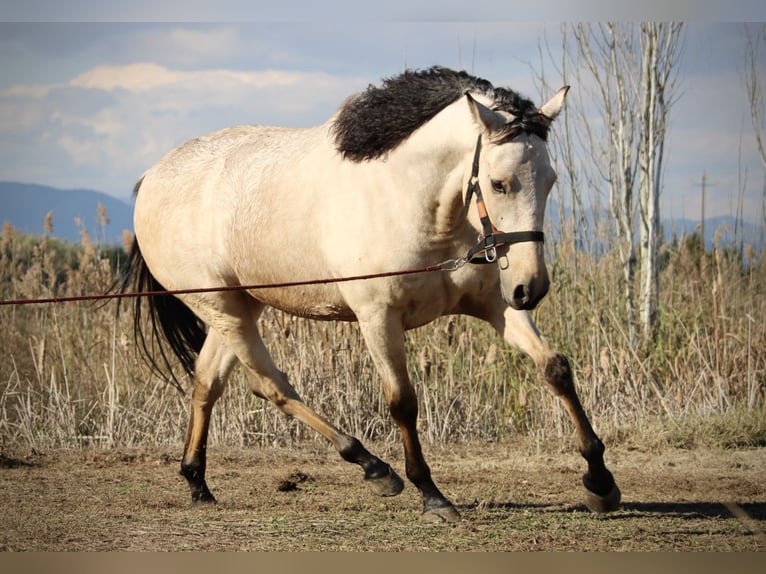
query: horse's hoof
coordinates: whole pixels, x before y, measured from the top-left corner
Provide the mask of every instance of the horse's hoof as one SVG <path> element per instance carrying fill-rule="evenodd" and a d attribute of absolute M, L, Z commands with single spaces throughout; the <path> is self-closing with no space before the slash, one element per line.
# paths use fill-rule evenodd
<path fill-rule="evenodd" d="M 200 498 L 192 500 L 192 507 L 197 508 L 204 508 L 213 506 L 217 504 L 217 501 L 212 495 L 208 498 Z"/>
<path fill-rule="evenodd" d="M 443 506 L 424 511 L 423 515 L 423 519 L 430 522 L 447 523 L 458 523 L 461 519 L 460 514 L 452 504 L 448 506 Z"/>
<path fill-rule="evenodd" d="M 389 467 L 389 472 L 383 476 L 375 478 L 367 478 L 365 480 L 375 494 L 379 496 L 388 497 L 395 496 L 401 493 L 404 487 L 404 483 L 397 473 Z"/>
<path fill-rule="evenodd" d="M 204 507 L 216 504 L 217 501 L 205 484 L 192 489 L 192 507 Z"/>
<path fill-rule="evenodd" d="M 609 493 L 603 496 L 597 494 L 591 491 L 586 489 L 585 504 L 590 511 L 596 513 L 604 513 L 616 510 L 619 506 L 621 498 L 621 491 L 615 483 Z"/>

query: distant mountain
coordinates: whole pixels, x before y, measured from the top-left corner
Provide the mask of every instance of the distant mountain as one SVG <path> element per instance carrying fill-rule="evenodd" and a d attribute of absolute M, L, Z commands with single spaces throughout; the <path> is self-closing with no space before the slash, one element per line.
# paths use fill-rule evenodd
<path fill-rule="evenodd" d="M 705 219 L 704 232 L 705 244 L 706 248 L 711 249 L 717 241 L 720 245 L 749 244 L 759 251 L 764 247 L 763 243 L 765 238 L 761 227 L 747 222 L 738 222 L 733 216 L 719 216 Z M 699 220 L 678 219 L 674 220 L 663 220 L 663 227 L 666 241 L 671 241 L 674 236 L 678 239 L 685 235 L 699 234 L 702 230 L 702 226 Z"/>
<path fill-rule="evenodd" d="M 680 218 L 673 219 L 667 218 L 662 219 L 661 224 L 664 242 L 669 242 L 704 231 L 705 245 L 707 249 L 712 249 L 717 240 L 720 246 L 735 245 L 739 247 L 749 244 L 758 251 L 766 248 L 766 229 L 761 225 L 740 221 L 731 216 L 717 216 L 706 219 L 704 229 L 700 221 Z M 559 221 L 559 213 L 555 199 L 551 198 L 546 214 L 546 223 L 548 227 L 551 241 L 557 241 L 563 231 Z M 606 221 L 609 231 L 613 231 L 610 212 L 603 210 L 598 213 L 598 219 L 602 224 Z M 584 215 L 588 229 L 592 230 L 594 226 L 594 214 L 586 210 Z M 596 245 L 596 252 L 601 249 Z"/>
<path fill-rule="evenodd" d="M 82 228 L 87 229 L 92 240 L 108 244 L 121 244 L 123 230 L 133 230 L 132 220 L 133 208 L 132 204 L 100 192 L 80 189 L 66 190 L 46 186 L 11 182 L 0 182 L 0 224 L 7 221 L 19 232 L 37 235 L 44 234 L 44 221 L 47 213 L 51 211 L 53 228 L 51 236 L 73 243 L 79 242 Z M 104 207 L 109 222 L 103 227 L 99 224 L 98 203 Z"/>
<path fill-rule="evenodd" d="M 38 235 L 44 234 L 44 218 L 49 211 L 53 212 L 53 236 L 73 243 L 80 242 L 80 228 L 76 223 L 77 218 L 88 231 L 92 239 L 111 244 L 121 244 L 123 230 L 133 230 L 132 216 L 133 212 L 132 201 L 122 200 L 99 192 L 87 190 L 65 190 L 46 186 L 8 182 L 0 182 L 0 224 L 7 220 L 20 232 Z M 752 245 L 758 250 L 763 249 L 764 235 L 760 226 L 740 222 L 738 229 L 735 218 L 729 217 L 716 217 L 706 220 L 704 230 L 706 248 L 712 248 L 715 235 L 719 233 L 722 244 L 733 244 L 736 239 Z M 673 220 L 663 220 L 662 225 L 666 241 L 700 232 L 700 221 L 677 219 Z M 552 197 L 546 215 L 550 224 L 550 240 L 556 241 L 560 227 L 558 223 L 558 207 Z M 102 231 L 98 221 L 98 203 L 104 206 L 109 222 Z M 600 217 L 604 220 L 611 218 L 605 211 Z M 592 220 L 592 214 L 587 214 L 588 221 Z"/>

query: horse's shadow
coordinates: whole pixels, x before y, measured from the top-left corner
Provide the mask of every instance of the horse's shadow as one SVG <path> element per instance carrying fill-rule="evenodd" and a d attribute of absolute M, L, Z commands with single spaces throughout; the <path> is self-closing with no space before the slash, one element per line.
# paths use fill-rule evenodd
<path fill-rule="evenodd" d="M 735 504 L 720 502 L 623 502 L 617 511 L 597 516 L 603 519 L 612 520 L 622 520 L 634 518 L 645 517 L 649 514 L 654 514 L 685 519 L 720 519 L 736 517 L 737 509 L 751 519 L 758 521 L 766 521 L 766 503 L 760 502 Z M 534 510 L 542 512 L 557 513 L 588 512 L 584 504 L 567 505 L 554 505 L 546 503 L 489 502 L 473 503 L 460 505 L 461 510 L 466 510 L 470 511 L 479 509 L 519 511 L 528 510 Z"/>
<path fill-rule="evenodd" d="M 636 517 L 650 513 L 689 519 L 696 518 L 727 518 L 736 517 L 737 509 L 753 520 L 766 521 L 766 503 L 761 502 L 749 503 L 697 502 L 627 502 L 622 504 L 620 513 L 614 515 L 614 518 L 627 518 Z"/>

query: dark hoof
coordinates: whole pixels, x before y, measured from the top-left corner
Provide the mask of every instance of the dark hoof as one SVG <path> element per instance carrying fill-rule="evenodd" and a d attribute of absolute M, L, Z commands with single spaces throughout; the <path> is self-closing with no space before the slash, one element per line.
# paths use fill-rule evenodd
<path fill-rule="evenodd" d="M 430 522 L 447 523 L 458 523 L 461 519 L 460 514 L 454 506 L 450 504 L 449 506 L 444 506 L 425 510 L 423 514 L 423 519 Z"/>
<path fill-rule="evenodd" d="M 192 506 L 196 507 L 200 506 L 200 507 L 217 504 L 217 502 L 215 498 L 204 483 L 202 486 L 196 488 L 192 487 Z"/>
<path fill-rule="evenodd" d="M 389 467 L 388 469 L 388 473 L 383 476 L 374 478 L 366 478 L 365 480 L 375 494 L 379 496 L 388 497 L 395 496 L 402 492 L 404 485 L 403 481 L 394 470 Z"/>
<path fill-rule="evenodd" d="M 609 493 L 603 496 L 586 489 L 585 504 L 590 511 L 596 513 L 604 513 L 614 511 L 619 507 L 621 498 L 621 492 L 615 483 Z"/>
<path fill-rule="evenodd" d="M 204 508 L 213 506 L 217 504 L 217 500 L 212 497 L 208 498 L 192 499 L 192 507 L 197 508 Z"/>

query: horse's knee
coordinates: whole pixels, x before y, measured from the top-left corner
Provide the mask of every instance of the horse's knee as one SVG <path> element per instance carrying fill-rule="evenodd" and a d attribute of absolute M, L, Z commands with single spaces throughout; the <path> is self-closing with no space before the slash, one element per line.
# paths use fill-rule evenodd
<path fill-rule="evenodd" d="M 571 369 L 567 358 L 563 355 L 557 353 L 550 358 L 545 364 L 543 370 L 544 379 L 547 384 L 557 396 L 567 395 L 573 392 L 574 388 Z"/>

